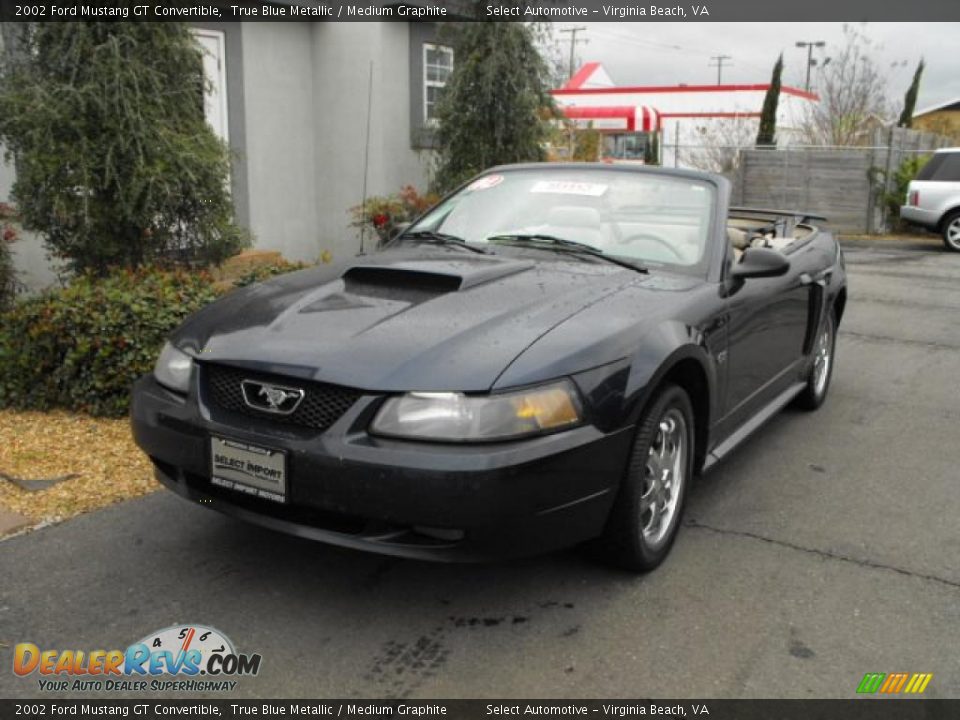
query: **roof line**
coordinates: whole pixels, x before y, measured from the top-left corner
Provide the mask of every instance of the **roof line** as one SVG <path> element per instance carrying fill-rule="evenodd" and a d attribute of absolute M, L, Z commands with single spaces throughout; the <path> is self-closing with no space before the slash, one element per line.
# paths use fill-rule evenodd
<path fill-rule="evenodd" d="M 563 89 L 570 90 L 580 89 L 589 78 L 600 66 L 600 62 L 589 62 L 582 66 L 568 81 L 563 87 Z"/>
<path fill-rule="evenodd" d="M 668 86 L 629 86 L 606 88 L 578 88 L 572 89 L 565 87 L 550 91 L 555 95 L 598 94 L 609 93 L 613 94 L 644 93 L 717 92 L 752 91 L 765 91 L 769 88 L 769 84 L 736 84 L 734 85 L 690 85 Z M 780 92 L 811 100 L 819 100 L 819 95 L 789 86 L 782 86 Z"/>
<path fill-rule="evenodd" d="M 746 112 L 738 111 L 736 112 L 676 112 L 660 113 L 661 118 L 665 119 L 674 118 L 722 118 L 726 119 L 749 118 L 758 118 L 762 116 L 762 112 Z"/>
<path fill-rule="evenodd" d="M 946 108 L 952 105 L 960 103 L 960 96 L 951 100 L 945 101 L 941 103 L 918 110 L 913 113 L 912 117 L 917 117 L 939 110 Z"/>

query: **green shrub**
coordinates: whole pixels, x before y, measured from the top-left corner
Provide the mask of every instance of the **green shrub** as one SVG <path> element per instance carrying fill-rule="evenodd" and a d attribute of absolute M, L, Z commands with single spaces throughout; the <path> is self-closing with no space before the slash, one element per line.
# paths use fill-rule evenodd
<path fill-rule="evenodd" d="M 904 225 L 900 219 L 900 209 L 906 198 L 909 184 L 923 167 L 930 159 L 930 155 L 910 156 L 903 160 L 893 173 L 891 190 L 881 186 L 881 198 L 886 210 L 888 221 L 893 229 L 903 229 Z"/>
<path fill-rule="evenodd" d="M 7 309 L 12 303 L 17 287 L 16 274 L 8 242 L 4 240 L 0 236 L 0 311 Z"/>
<path fill-rule="evenodd" d="M 293 263 L 282 259 L 278 262 L 252 268 L 233 281 L 234 287 L 244 287 L 268 279 L 272 277 L 307 268 L 308 264 L 301 262 Z"/>
<path fill-rule="evenodd" d="M 15 209 L 9 204 L 0 202 L 0 312 L 9 308 L 12 304 L 15 296 L 20 287 L 10 248 L 11 244 L 17 240 L 18 234 L 13 224 L 18 218 Z"/>
<path fill-rule="evenodd" d="M 208 273 L 169 272 L 147 268 L 136 270 L 115 270 L 99 280 L 88 274 L 77 277 L 70 285 L 20 302 L 0 317 L 0 407 L 43 409 L 59 407 L 100 415 L 119 416 L 127 412 L 131 382 L 150 371 L 168 333 L 188 315 L 216 298 L 217 292 Z"/>

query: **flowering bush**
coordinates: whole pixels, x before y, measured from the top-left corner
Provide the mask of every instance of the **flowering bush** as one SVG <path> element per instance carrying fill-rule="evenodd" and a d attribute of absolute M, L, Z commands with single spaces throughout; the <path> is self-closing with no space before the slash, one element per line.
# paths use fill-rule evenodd
<path fill-rule="evenodd" d="M 389 239 L 399 224 L 410 222 L 438 202 L 439 196 L 433 193 L 420 194 L 412 185 L 406 185 L 398 193 L 387 196 L 376 196 L 367 199 L 366 203 L 350 208 L 353 219 L 352 226 L 360 228 L 368 227 L 375 232 L 381 243 Z"/>
<path fill-rule="evenodd" d="M 9 247 L 19 236 L 13 223 L 18 220 L 16 211 L 12 206 L 6 203 L 0 203 L 0 311 L 4 310 L 10 306 L 18 288 L 18 284 Z"/>

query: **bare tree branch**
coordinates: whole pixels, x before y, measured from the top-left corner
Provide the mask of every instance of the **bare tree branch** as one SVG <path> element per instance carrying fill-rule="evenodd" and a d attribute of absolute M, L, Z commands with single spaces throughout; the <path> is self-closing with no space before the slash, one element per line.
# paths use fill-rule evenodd
<path fill-rule="evenodd" d="M 759 123 L 756 118 L 742 117 L 743 118 L 706 120 L 702 125 L 698 126 L 699 142 L 694 146 L 681 147 L 679 159 L 683 164 L 706 171 L 729 175 L 737 168 L 739 152 L 742 148 L 753 147 L 757 134 Z"/>
<path fill-rule="evenodd" d="M 886 93 L 886 79 L 869 53 L 871 41 L 863 32 L 851 25 L 844 25 L 844 45 L 834 50 L 832 56 L 821 63 L 817 77 L 816 91 L 820 98 L 819 102 L 809 106 L 801 126 L 801 136 L 804 142 L 814 145 L 834 145 L 855 146 L 868 144 L 874 128 L 887 122 L 891 114 L 891 106 Z"/>

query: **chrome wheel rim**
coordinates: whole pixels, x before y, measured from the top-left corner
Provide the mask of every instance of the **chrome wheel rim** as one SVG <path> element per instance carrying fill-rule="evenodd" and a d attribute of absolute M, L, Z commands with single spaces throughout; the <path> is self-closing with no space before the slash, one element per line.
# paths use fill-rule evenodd
<path fill-rule="evenodd" d="M 960 217 L 956 217 L 947 227 L 946 236 L 948 242 L 953 247 L 960 250 Z"/>
<path fill-rule="evenodd" d="M 817 396 L 820 396 L 825 390 L 829 373 L 831 358 L 831 341 L 832 335 L 831 328 L 831 324 L 828 320 L 824 329 L 818 339 L 815 352 L 813 373 L 814 391 Z"/>
<path fill-rule="evenodd" d="M 675 521 L 680 498 L 682 493 L 687 465 L 687 425 L 683 415 L 677 408 L 669 408 L 660 419 L 657 430 L 649 449 L 643 472 L 640 506 L 640 521 L 643 538 L 648 547 L 655 549 L 666 540 Z"/>

